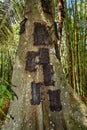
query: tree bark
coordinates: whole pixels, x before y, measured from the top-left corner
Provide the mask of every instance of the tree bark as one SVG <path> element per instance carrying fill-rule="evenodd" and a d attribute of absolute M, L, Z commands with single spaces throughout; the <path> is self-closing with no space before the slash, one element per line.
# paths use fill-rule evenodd
<path fill-rule="evenodd" d="M 73 91 L 69 86 L 66 81 L 63 73 L 60 61 L 57 58 L 54 52 L 54 47 L 53 42 L 55 41 L 55 37 L 53 23 L 53 8 L 50 10 L 53 5 L 52 3 L 48 3 L 50 4 L 49 10 L 43 9 L 42 5 L 44 6 L 41 2 L 40 0 L 33 1 L 31 0 L 26 0 L 25 13 L 25 17 L 27 20 L 25 24 L 25 31 L 21 34 L 20 39 L 20 41 L 18 49 L 15 63 L 13 72 L 12 83 L 17 87 L 13 88 L 18 97 L 18 101 L 16 98 L 11 103 L 8 116 L 9 115 L 13 117 L 14 118 L 7 119 L 2 127 L 2 130 L 53 130 L 82 130 L 86 130 L 87 128 L 87 109 L 85 105 L 83 104 L 79 98 Z M 31 82 L 35 80 L 35 83 L 42 83 L 44 82 L 43 67 L 41 64 L 37 65 L 37 70 L 34 72 L 30 72 L 25 70 L 26 62 L 26 56 L 27 52 L 32 51 L 37 52 L 41 48 L 45 48 L 49 50 L 50 54 L 50 64 L 53 65 L 54 72 L 53 79 L 55 82 L 55 86 L 51 85 L 47 86 L 43 84 L 43 87 L 41 87 L 41 93 L 42 99 L 39 105 L 32 105 L 30 101 L 32 98 Z M 35 23 L 39 23 L 39 25 L 43 25 L 46 29 L 46 33 L 50 34 L 45 41 L 46 45 L 42 45 L 36 46 L 34 44 Z M 48 93 L 49 90 L 53 91 L 61 89 L 60 97 L 62 106 L 62 109 L 59 111 L 51 111 L 50 107 L 50 103 Z M 45 34 L 43 34 L 44 36 L 45 38 Z"/>

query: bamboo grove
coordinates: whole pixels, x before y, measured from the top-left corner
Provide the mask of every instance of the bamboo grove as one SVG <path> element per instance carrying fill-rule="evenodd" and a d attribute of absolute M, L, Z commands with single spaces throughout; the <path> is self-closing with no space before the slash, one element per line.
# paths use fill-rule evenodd
<path fill-rule="evenodd" d="M 66 77 L 67 78 L 69 83 L 76 92 L 80 95 L 87 95 L 87 34 L 86 36 L 87 30 L 87 9 L 86 0 L 68 0 L 70 1 L 66 1 L 65 8 L 65 15 L 64 26 L 62 42 L 61 49 L 62 62 L 64 69 Z"/>

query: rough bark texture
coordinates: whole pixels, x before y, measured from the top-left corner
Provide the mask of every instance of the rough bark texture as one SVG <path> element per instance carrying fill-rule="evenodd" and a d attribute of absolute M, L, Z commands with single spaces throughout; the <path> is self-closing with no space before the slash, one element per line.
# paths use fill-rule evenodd
<path fill-rule="evenodd" d="M 14 90 L 18 96 L 18 100 L 15 98 L 12 102 L 10 106 L 9 113 L 14 119 L 12 120 L 11 118 L 6 120 L 4 126 L 3 124 L 2 130 L 87 130 L 87 109 L 85 105 L 80 101 L 80 99 L 73 91 L 68 85 L 65 79 L 62 69 L 61 64 L 57 59 L 54 52 L 53 54 L 52 51 L 54 47 L 53 45 L 45 45 L 45 47 L 43 45 L 39 46 L 34 46 L 34 24 L 35 22 L 40 23 L 45 25 L 52 39 L 52 43 L 55 39 L 55 35 L 54 33 L 53 24 L 52 13 L 49 13 L 49 11 L 44 13 L 41 4 L 40 0 L 27 0 L 26 3 L 25 12 L 25 16 L 27 19 L 25 26 L 25 32 L 21 34 L 20 38 L 20 42 L 17 53 L 13 74 L 12 81 L 15 86 Z M 31 91 L 31 82 L 34 81 L 37 83 L 39 82 L 43 82 L 44 81 L 42 65 L 37 65 L 37 71 L 33 72 L 30 72 L 25 70 L 26 62 L 26 55 L 28 51 L 38 51 L 41 47 L 47 48 L 50 50 L 50 62 L 53 66 L 54 72 L 53 79 L 55 82 L 55 86 L 44 86 L 41 88 L 42 98 L 40 105 L 33 105 L 29 102 L 32 98 Z M 60 89 L 61 90 L 60 97 L 62 105 L 62 110 L 58 112 L 59 111 L 51 112 L 49 106 L 49 98 L 47 93 L 49 89 L 52 90 Z M 48 39 L 46 43 L 49 41 Z"/>

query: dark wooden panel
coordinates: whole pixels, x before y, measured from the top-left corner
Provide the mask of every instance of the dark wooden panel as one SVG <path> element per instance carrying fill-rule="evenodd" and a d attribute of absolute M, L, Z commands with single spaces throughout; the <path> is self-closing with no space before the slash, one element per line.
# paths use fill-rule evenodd
<path fill-rule="evenodd" d="M 50 109 L 52 112 L 55 111 L 61 111 L 62 109 L 62 107 L 60 99 L 60 92 L 62 92 L 58 89 L 59 90 L 52 90 L 54 91 L 50 90 L 48 91 L 50 104 Z"/>
<path fill-rule="evenodd" d="M 52 13 L 51 8 L 52 10 L 51 4 L 51 0 L 41 0 L 43 11 L 50 14 Z"/>
<path fill-rule="evenodd" d="M 49 64 L 44 64 L 43 67 L 44 81 L 45 86 L 50 86 L 50 85 L 54 86 L 55 85 L 55 81 L 52 80 L 52 77 L 54 73 L 53 68 L 53 66 Z"/>
<path fill-rule="evenodd" d="M 31 72 L 36 71 L 36 65 L 37 65 L 39 61 L 38 52 L 30 51 L 28 53 L 27 51 L 26 62 L 25 70 L 26 70 Z"/>
<path fill-rule="evenodd" d="M 49 53 L 49 49 L 47 48 L 40 48 L 39 51 L 39 63 L 42 64 L 49 64 L 50 62 Z"/>
<path fill-rule="evenodd" d="M 47 45 L 52 44 L 52 41 L 51 36 L 50 36 L 48 31 L 45 25 L 40 23 L 34 23 L 34 45 L 37 45 L 35 46 L 40 45 Z"/>
<path fill-rule="evenodd" d="M 31 91 L 32 96 L 31 103 L 33 105 L 39 105 L 41 100 L 41 95 L 40 88 L 42 85 L 43 84 L 39 83 L 32 82 L 31 85 L 32 93 Z"/>

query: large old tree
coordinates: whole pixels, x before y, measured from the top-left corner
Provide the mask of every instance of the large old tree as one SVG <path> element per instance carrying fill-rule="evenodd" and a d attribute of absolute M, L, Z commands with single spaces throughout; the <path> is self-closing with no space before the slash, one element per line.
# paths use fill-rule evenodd
<path fill-rule="evenodd" d="M 13 72 L 12 82 L 15 87 L 13 88 L 15 92 L 19 99 L 15 98 L 11 103 L 9 111 L 10 119 L 7 118 L 3 126 L 2 130 L 87 130 L 87 109 L 85 105 L 80 101 L 80 99 L 73 91 L 69 86 L 65 80 L 64 74 L 63 73 L 58 50 L 57 41 L 58 38 L 55 32 L 54 27 L 55 23 L 54 22 L 54 17 L 55 13 L 54 8 L 54 4 L 52 0 L 26 0 L 25 4 L 24 13 L 24 19 L 21 24 L 20 35 L 20 42 L 18 47 L 16 59 Z"/>

